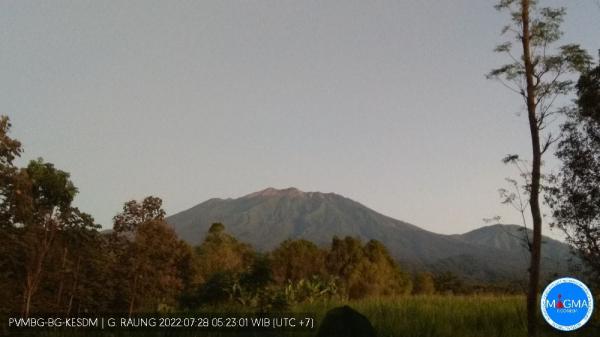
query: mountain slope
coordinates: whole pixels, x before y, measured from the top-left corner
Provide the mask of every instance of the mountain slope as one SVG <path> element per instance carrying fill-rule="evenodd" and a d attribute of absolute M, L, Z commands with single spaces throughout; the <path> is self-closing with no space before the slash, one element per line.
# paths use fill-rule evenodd
<path fill-rule="evenodd" d="M 352 236 L 367 240 L 374 239 L 382 242 L 399 262 L 414 268 L 456 272 L 476 279 L 509 278 L 522 274 L 525 268 L 523 251 L 515 248 L 519 241 L 514 237 L 504 235 L 505 226 L 491 226 L 461 235 L 442 235 L 427 231 L 413 225 L 380 214 L 355 201 L 333 193 L 303 192 L 295 188 L 281 189 L 268 188 L 236 199 L 212 199 L 170 217 L 166 220 L 172 224 L 180 237 L 192 244 L 200 243 L 211 224 L 221 221 L 234 236 L 262 251 L 271 250 L 284 240 L 303 238 L 324 246 L 330 243 L 333 236 Z M 555 244 L 566 246 L 559 242 L 551 240 Z"/>
<path fill-rule="evenodd" d="M 523 270 L 526 270 L 529 259 L 528 242 L 532 237 L 532 231 L 521 226 L 511 225 L 493 225 L 480 228 L 464 234 L 456 236 L 470 243 L 476 244 L 507 252 L 511 252 L 511 256 L 515 259 L 515 265 L 520 265 Z M 581 262 L 572 252 L 569 246 L 559 241 L 544 236 L 542 242 L 542 269 L 549 277 L 556 273 L 568 273 L 570 270 Z"/>

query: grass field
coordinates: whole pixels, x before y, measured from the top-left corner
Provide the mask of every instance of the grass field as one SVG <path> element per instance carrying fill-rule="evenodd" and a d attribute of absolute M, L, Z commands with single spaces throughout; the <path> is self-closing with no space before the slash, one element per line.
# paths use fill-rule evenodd
<path fill-rule="evenodd" d="M 366 316 L 372 322 L 380 337 L 400 336 L 415 337 L 512 337 L 525 336 L 526 332 L 525 311 L 525 297 L 517 296 L 502 297 L 496 296 L 412 296 L 396 299 L 367 300 L 347 303 L 352 307 Z M 600 336 L 600 330 L 598 326 L 598 312 L 594 314 L 595 321 L 575 333 L 563 333 L 556 331 L 540 319 L 540 324 L 542 328 L 542 336 Z M 318 303 L 304 306 L 296 309 L 306 312 L 313 312 L 321 318 L 328 309 L 341 304 L 337 303 Z"/>
<path fill-rule="evenodd" d="M 299 313 L 309 313 L 315 315 L 319 323 L 328 310 L 334 307 L 347 304 L 363 314 L 369 319 L 381 337 L 515 337 L 526 336 L 524 296 L 479 296 L 410 296 L 398 298 L 379 299 L 345 302 L 321 302 L 296 306 L 291 311 Z M 168 336 L 212 336 L 216 337 L 227 336 L 314 336 L 316 331 L 274 333 L 233 331 L 226 332 L 208 331 L 184 331 L 171 329 L 163 331 L 118 331 L 109 333 L 97 331 L 56 331 L 36 335 L 43 336 Z M 540 319 L 541 337 L 551 336 L 594 337 L 600 336 L 599 315 L 597 310 L 593 317 L 593 322 L 576 332 L 566 333 L 555 331 Z M 229 308 L 221 307 L 218 312 L 241 312 L 233 307 Z"/>

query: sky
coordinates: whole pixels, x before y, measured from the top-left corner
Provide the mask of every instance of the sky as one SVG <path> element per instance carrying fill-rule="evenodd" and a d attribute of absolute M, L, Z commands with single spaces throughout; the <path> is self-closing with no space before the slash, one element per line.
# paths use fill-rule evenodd
<path fill-rule="evenodd" d="M 485 225 L 481 219 L 501 214 L 504 222 L 519 223 L 519 214 L 500 203 L 498 188 L 506 186 L 504 179 L 517 173 L 500 161 L 508 153 L 530 154 L 528 128 L 520 98 L 484 75 L 508 59 L 493 52 L 494 46 L 506 39 L 499 34 L 508 17 L 494 10 L 492 0 L 316 1 L 0 1 L 0 114 L 9 115 L 13 124 L 12 136 L 22 141 L 25 151 L 20 164 L 41 156 L 70 174 L 79 191 L 75 204 L 108 229 L 125 201 L 151 195 L 160 196 L 169 215 L 214 197 L 237 197 L 269 187 L 284 188 L 293 186 L 305 191 L 335 192 L 365 204 L 379 212 L 439 233 L 462 233 Z M 596 0 L 544 1 L 545 4 L 567 6 L 564 41 L 581 44 L 595 55 L 600 46 L 600 6 Z M 556 162 L 549 158 L 545 169 L 556 169 Z"/>

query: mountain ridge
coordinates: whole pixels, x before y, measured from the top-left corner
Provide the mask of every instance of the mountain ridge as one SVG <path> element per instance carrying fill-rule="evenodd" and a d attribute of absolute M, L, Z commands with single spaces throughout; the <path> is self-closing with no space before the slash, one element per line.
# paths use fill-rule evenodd
<path fill-rule="evenodd" d="M 293 187 L 278 189 L 270 187 L 238 198 L 213 198 L 166 218 L 181 238 L 193 245 L 200 243 L 212 222 L 221 222 L 231 234 L 240 240 L 250 244 L 260 251 L 270 251 L 286 239 L 306 239 L 322 246 L 327 246 L 334 236 L 342 237 L 349 236 L 357 237 L 364 241 L 377 240 L 383 243 L 394 258 L 407 268 L 439 272 L 448 271 L 478 279 L 514 279 L 516 275 L 524 275 L 527 266 L 523 257 L 528 253 L 519 241 L 519 235 L 524 239 L 524 233 L 515 225 L 495 225 L 482 227 L 462 234 L 445 235 L 431 232 L 409 223 L 379 213 L 358 202 L 335 193 L 305 192 Z M 570 254 L 567 245 L 545 236 L 544 252 L 549 259 L 546 263 L 549 267 L 546 273 L 566 273 L 568 262 L 564 257 Z"/>

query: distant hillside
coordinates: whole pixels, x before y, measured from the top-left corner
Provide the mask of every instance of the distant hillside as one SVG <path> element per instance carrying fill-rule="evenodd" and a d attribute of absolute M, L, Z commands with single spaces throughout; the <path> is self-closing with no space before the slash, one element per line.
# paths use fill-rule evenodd
<path fill-rule="evenodd" d="M 488 247 L 505 252 L 511 252 L 510 256 L 521 261 L 520 265 L 523 270 L 526 270 L 529 261 L 528 240 L 532 238 L 532 231 L 516 225 L 498 225 L 489 226 L 483 227 L 461 235 L 455 236 L 471 243 Z M 553 277 L 553 274 L 568 273 L 581 262 L 579 259 L 573 255 L 570 247 L 564 243 L 544 236 L 542 246 L 542 266 L 548 276 Z"/>
<path fill-rule="evenodd" d="M 212 199 L 167 218 L 181 238 L 194 245 L 200 243 L 211 224 L 215 222 L 223 222 L 228 231 L 241 240 L 251 244 L 257 249 L 263 251 L 271 250 L 284 240 L 301 238 L 309 240 L 323 246 L 329 244 L 333 236 L 352 236 L 367 240 L 374 239 L 382 242 L 399 262 L 411 268 L 453 272 L 477 280 L 504 279 L 520 279 L 526 273 L 527 252 L 523 245 L 524 232 L 517 226 L 498 225 L 486 227 L 461 235 L 442 235 L 427 231 L 411 224 L 394 219 L 378 213 L 355 201 L 333 193 L 303 192 L 295 188 L 281 189 L 268 188 L 236 199 Z M 565 244 L 545 237 L 544 250 L 546 273 L 566 273 L 570 249 Z"/>

